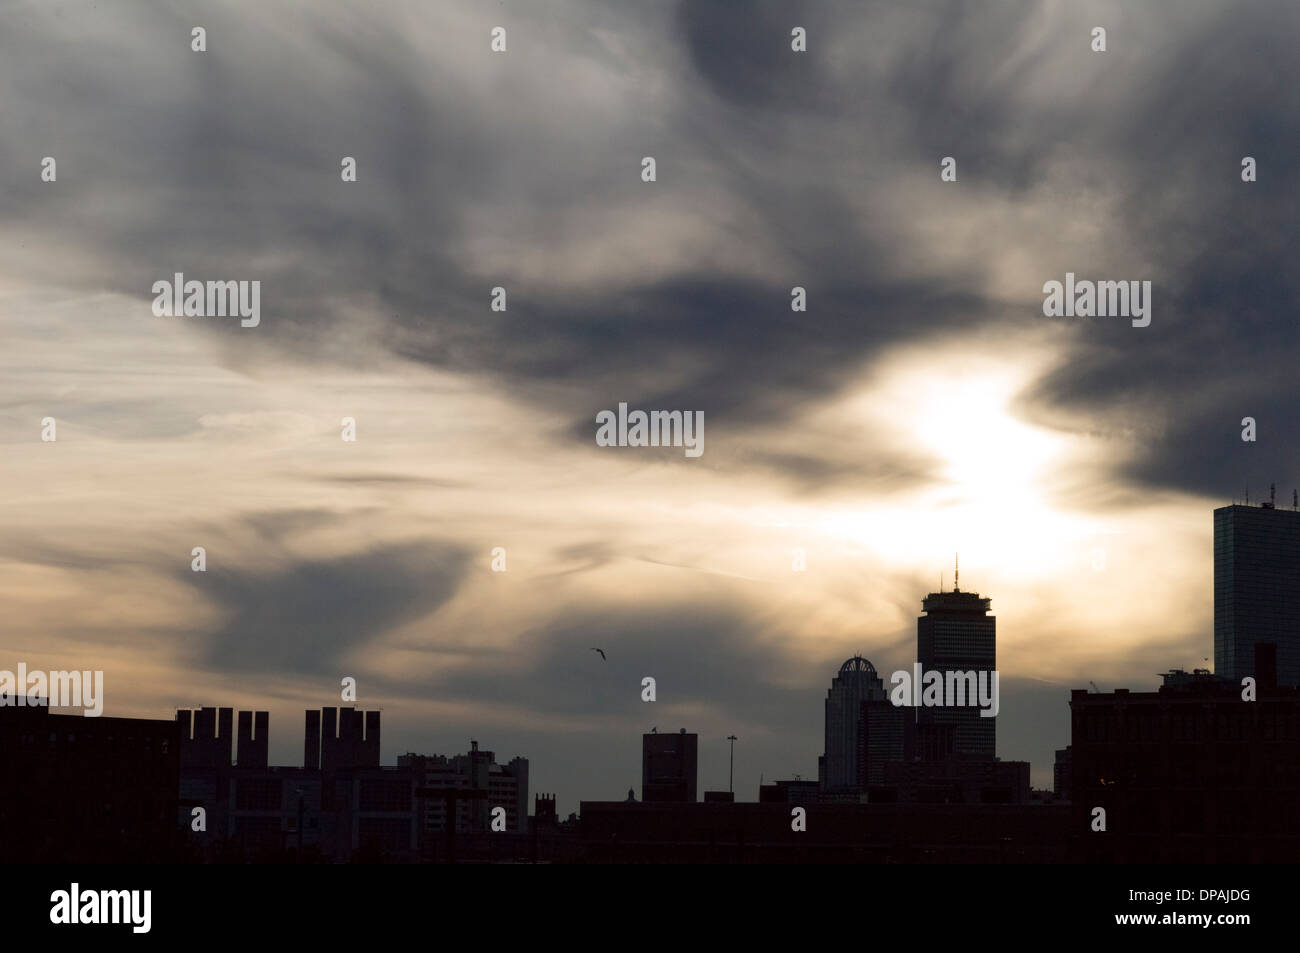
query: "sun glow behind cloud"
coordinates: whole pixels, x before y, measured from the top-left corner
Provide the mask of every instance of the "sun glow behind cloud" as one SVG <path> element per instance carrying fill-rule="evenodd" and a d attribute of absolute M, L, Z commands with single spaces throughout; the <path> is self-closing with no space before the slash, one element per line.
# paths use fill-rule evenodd
<path fill-rule="evenodd" d="M 972 354 L 969 342 L 957 341 L 947 348 L 910 349 L 885 362 L 883 372 L 841 405 L 840 411 L 895 435 L 896 447 L 932 460 L 931 478 L 903 494 L 905 501 L 890 499 L 828 514 L 816 523 L 821 530 L 857 542 L 880 557 L 911 569 L 948 567 L 958 551 L 969 568 L 1014 575 L 1024 582 L 1054 574 L 1067 561 L 1077 559 L 1084 540 L 1104 529 L 1087 514 L 1066 512 L 1051 502 L 1052 479 L 1083 452 L 1077 436 L 1048 430 L 1020 418 L 1013 409 L 1017 396 L 1040 374 L 1049 357 L 1042 352 L 1018 352 L 1013 359 Z"/>

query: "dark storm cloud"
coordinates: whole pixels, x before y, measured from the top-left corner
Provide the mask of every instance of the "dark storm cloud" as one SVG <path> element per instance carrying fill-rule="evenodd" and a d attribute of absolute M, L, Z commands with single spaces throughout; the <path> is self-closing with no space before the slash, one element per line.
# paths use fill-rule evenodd
<path fill-rule="evenodd" d="M 577 809 L 576 799 L 623 799 L 629 787 L 641 791 L 640 735 L 656 726 L 661 733 L 685 730 L 699 733 L 699 790 L 727 788 L 727 734 L 742 735 L 736 779 L 740 799 L 752 799 L 762 770 L 769 779 L 799 771 L 814 777 L 821 747 L 825 660 L 791 658 L 787 646 L 760 643 L 754 638 L 755 621 L 737 606 L 694 602 L 557 613 L 535 629 L 523 632 L 514 649 L 485 658 L 475 655 L 428 678 L 383 684 L 394 697 L 468 703 L 465 714 L 433 723 L 406 718 L 397 704 L 394 721 L 385 720 L 385 738 L 399 750 L 459 752 L 469 735 L 497 752 L 499 761 L 519 752 L 531 758 L 535 790 L 560 790 L 568 811 Z M 562 718 L 575 727 L 560 732 L 527 718 L 488 719 L 483 712 L 535 711 L 539 718 Z M 657 679 L 657 701 L 641 701 L 641 679 L 647 675 Z M 607 662 L 591 646 L 605 649 Z"/>
<path fill-rule="evenodd" d="M 1147 483 L 1212 493 L 1240 490 L 1253 474 L 1256 487 L 1269 471 L 1297 473 L 1300 417 L 1294 413 L 1295 316 L 1300 305 L 1300 272 L 1292 266 L 1300 230 L 1300 168 L 1291 153 L 1300 133 L 1300 75 L 1290 40 L 1300 28 L 1300 12 L 1293 4 L 1257 3 L 1238 6 L 1151 4 L 1108 17 L 1091 10 L 1070 9 L 1054 36 L 1041 36 L 1040 4 L 1022 3 L 975 8 L 955 2 L 913 9 L 915 31 L 873 38 L 900 50 L 890 75 L 862 79 L 863 100 L 882 98 L 898 105 L 910 125 L 887 130 L 893 148 L 914 151 L 919 162 L 959 153 L 964 181 L 995 182 L 1015 194 L 1041 183 L 1059 148 L 1117 177 L 1105 183 L 1122 213 L 1089 258 L 1066 257 L 1042 279 L 1061 278 L 1067 269 L 1084 276 L 1153 279 L 1157 316 L 1147 330 L 1101 321 L 1065 338 L 1062 366 L 1033 396 L 1072 410 L 1102 412 L 1117 408 L 1146 417 L 1149 442 L 1129 475 Z M 749 25 L 801 22 L 802 11 L 774 15 L 764 6 L 730 44 L 725 3 L 683 4 L 681 17 L 696 66 L 717 93 L 752 108 L 775 107 L 782 71 L 760 68 Z M 1080 84 L 1069 100 L 1027 101 L 1024 86 L 1061 72 L 1073 74 Z M 1240 418 L 1246 414 L 1265 422 L 1268 443 L 1258 449 L 1239 440 Z M 1086 43 L 1093 24 L 1109 25 L 1109 53 L 1093 54 Z M 1248 154 L 1260 161 L 1259 182 L 1241 183 L 1240 160 Z M 914 325 L 891 321 L 886 307 L 880 323 L 899 336 Z M 1058 185 L 1060 212 L 1067 217 L 1075 194 Z M 953 322 L 963 309 L 936 309 L 938 322 Z M 1009 323 L 1044 319 L 1029 311 L 1009 317 Z M 1106 254 L 1111 241 L 1130 251 L 1118 259 Z M 798 366 L 798 352 L 784 346 L 780 354 Z M 878 4 L 857 14 L 868 18 L 891 5 Z"/>
<path fill-rule="evenodd" d="M 862 448 L 829 441 L 812 455 L 810 441 L 800 453 L 776 451 L 766 439 L 814 405 L 839 393 L 859 370 L 863 356 L 909 335 L 922 339 L 976 324 L 990 305 L 956 289 L 892 284 L 841 286 L 815 284 L 815 316 L 791 312 L 789 286 L 693 281 L 647 289 L 630 300 L 611 302 L 602 325 L 594 321 L 595 314 L 544 311 L 514 334 L 501 357 L 507 360 L 517 351 L 524 366 L 533 342 L 543 337 L 565 342 L 564 357 L 543 368 L 534 362 L 526 379 L 586 380 L 586 389 L 567 401 L 575 419 L 567 434 L 576 444 L 591 442 L 596 412 L 627 402 L 630 409 L 700 409 L 706 413 L 706 441 L 738 435 L 741 439 L 723 465 L 761 467 L 782 477 L 791 487 L 810 493 L 836 486 L 901 480 L 932 471 L 933 463 L 917 454 L 877 448 L 875 458 L 863 461 Z M 680 463 L 681 454 L 663 452 L 665 462 Z M 720 461 L 716 448 L 704 459 L 710 466 Z M 699 367 L 694 373 L 673 374 L 677 367 Z M 652 355 L 640 342 L 656 341 Z M 945 328 L 935 316 L 952 315 Z"/>
<path fill-rule="evenodd" d="M 1300 72 L 1289 40 L 1300 27 L 1300 10 L 1292 4 L 1255 4 L 1220 8 L 1183 30 L 1176 14 L 1143 82 L 1129 86 L 1123 107 L 1087 121 L 1076 107 L 1072 145 L 1111 163 L 1122 175 L 1114 183 L 1123 213 L 1113 235 L 1134 251 L 1127 263 L 1108 263 L 1106 277 L 1151 277 L 1156 310 L 1150 327 L 1138 330 L 1114 323 L 1093 328 L 1073 341 L 1067 361 L 1031 396 L 1049 405 L 1143 419 L 1148 426 L 1145 450 L 1126 476 L 1144 484 L 1224 496 L 1277 479 L 1300 480 L 1300 419 L 1295 412 L 1294 368 L 1300 356 L 1294 320 L 1300 305 L 1300 274 L 1293 265 L 1300 232 L 1300 171 L 1292 146 L 1300 135 Z M 1261 428 L 1259 444 L 1241 442 L 1241 417 L 1256 416 Z M 1259 181 L 1241 182 L 1241 159 L 1249 154 L 1259 161 Z M 1078 261 L 1072 266 L 1082 277 L 1099 269 Z M 1111 86 L 1122 81 L 1113 72 L 1100 82 Z M 1142 33 L 1156 39 L 1153 24 Z"/>
<path fill-rule="evenodd" d="M 395 750 L 451 753 L 465 748 L 465 737 L 474 737 L 504 760 L 519 752 L 532 759 L 534 785 L 542 790 L 561 789 L 566 798 L 623 798 L 628 787 L 640 789 L 639 735 L 657 726 L 662 733 L 685 728 L 700 733 L 700 788 L 725 787 L 726 734 L 738 730 L 745 738 L 737 785 L 747 799 L 761 771 L 814 774 L 820 750 L 822 679 L 827 660 L 790 656 L 789 646 L 755 639 L 755 619 L 723 599 L 649 605 L 631 604 L 591 610 L 552 612 L 543 623 L 521 632 L 509 649 L 493 650 L 443 639 L 436 631 L 412 649 L 438 659 L 442 666 L 435 674 L 409 678 L 367 675 L 367 690 L 399 700 L 384 722 L 385 742 Z M 409 700 L 433 701 L 463 712 L 432 720 L 410 716 Z M 641 701 L 641 679 L 649 675 L 657 680 L 657 702 Z M 546 718 L 562 718 L 587 728 L 558 731 L 544 726 Z M 533 719 L 511 717 L 517 711 L 536 713 Z M 607 652 L 604 661 L 592 646 Z"/>
<path fill-rule="evenodd" d="M 914 312 L 943 316 L 971 309 L 935 302 L 944 295 L 935 285 L 902 287 L 872 269 L 872 237 L 840 203 L 840 189 L 814 176 L 771 190 L 779 175 L 752 162 L 753 146 L 770 147 L 765 134 L 747 132 L 723 109 L 706 146 L 738 195 L 764 218 L 801 266 L 788 282 L 728 282 L 695 273 L 563 300 L 518 295 L 509 322 L 485 314 L 487 284 L 458 265 L 452 252 L 467 238 L 460 214 L 528 163 L 510 156 L 545 146 L 517 124 L 484 122 L 497 112 L 488 95 L 463 79 L 479 106 L 452 100 L 419 83 L 423 65 L 408 43 L 383 25 L 353 36 L 340 26 L 302 24 L 308 45 L 219 16 L 209 23 L 210 53 L 189 53 L 189 17 L 141 20 L 130 37 L 105 24 L 103 45 L 124 55 L 140 45 L 152 49 L 172 79 L 167 94 L 143 90 L 149 74 L 115 71 L 100 57 L 69 65 L 70 77 L 32 58 L 19 30 L 11 41 L 15 60 L 54 101 L 65 139 L 60 202 L 52 211 L 46 191 L 14 171 L 13 212 L 47 240 L 81 233 L 101 261 L 95 278 L 132 295 L 176 269 L 198 277 L 251 274 L 253 259 L 277 252 L 274 271 L 261 266 L 264 312 L 276 316 L 258 331 L 296 356 L 332 356 L 329 326 L 344 319 L 342 301 L 373 305 L 376 335 L 403 356 L 486 374 L 526 391 L 532 382 L 656 380 L 656 370 L 677 355 L 708 368 L 707 377 L 682 382 L 680 398 L 743 422 L 788 411 L 834 388 L 838 374 L 878 346 L 926 327 Z M 564 167 L 593 149 L 604 167 L 591 198 L 622 198 L 642 184 L 616 166 L 625 160 L 599 130 L 566 129 L 575 151 L 530 176 L 530 186 L 592 188 Z M 706 65 L 706 50 L 731 47 L 705 38 L 718 18 L 682 13 L 697 63 L 716 80 L 729 69 Z M 816 333 L 789 311 L 789 287 L 798 280 L 813 287 Z M 132 200 L 99 220 L 84 218 L 115 182 Z M 335 180 L 339 155 L 362 153 L 360 182 L 344 190 Z M 667 163 L 695 130 L 688 127 L 653 136 Z M 202 325 L 233 338 L 231 360 L 252 361 L 233 322 Z M 789 61 L 787 28 L 771 44 Z M 68 87 L 96 92 L 93 100 L 63 94 Z M 743 28 L 747 43 L 759 42 L 757 25 Z M 93 149 L 94 176 L 78 166 Z M 647 341 L 654 347 L 654 366 L 646 367 Z M 570 199 L 555 195 L 534 212 Z"/>
<path fill-rule="evenodd" d="M 340 675 L 343 655 L 405 623 L 432 613 L 454 596 L 469 565 L 469 554 L 457 545 L 424 543 L 386 546 L 331 559 L 288 561 L 284 565 L 252 566 L 211 563 L 206 573 L 192 573 L 187 566 L 175 576 L 189 585 L 199 597 L 211 601 L 225 615 L 220 625 L 200 634 L 202 664 L 222 671 L 263 673 L 269 676 Z"/>
<path fill-rule="evenodd" d="M 515 706 L 536 712 L 604 717 L 650 717 L 654 706 L 641 701 L 641 682 L 646 675 L 656 678 L 658 707 L 704 704 L 738 718 L 761 720 L 773 710 L 785 710 L 794 718 L 799 707 L 808 707 L 807 692 L 786 687 L 798 672 L 816 673 L 816 662 L 791 659 L 788 645 L 762 642 L 754 637 L 755 623 L 741 608 L 707 601 L 653 606 L 630 605 L 613 608 L 555 613 L 540 626 L 521 632 L 516 644 L 486 661 L 476 653 L 468 664 L 452 665 L 435 675 L 406 682 L 391 679 L 383 686 L 391 692 L 444 700 Z M 428 650 L 439 653 L 436 635 L 428 642 Z M 608 660 L 603 660 L 593 647 L 604 649 Z"/>
<path fill-rule="evenodd" d="M 824 109 L 839 104 L 827 98 L 843 94 L 826 80 L 817 56 L 791 56 L 792 28 L 803 26 L 814 47 L 823 42 L 834 22 L 832 4 L 785 3 L 780 0 L 761 0 L 746 5 L 741 16 L 733 3 L 722 0 L 686 1 L 677 3 L 676 20 L 695 69 L 712 90 L 732 104 L 764 109 Z"/>
<path fill-rule="evenodd" d="M 602 26 L 628 34 L 665 29 L 695 73 L 648 137 L 665 168 L 661 189 L 680 187 L 685 157 L 705 163 L 734 200 L 754 214 L 798 272 L 762 280 L 679 271 L 639 285 L 537 290 L 513 282 L 510 318 L 486 312 L 489 279 L 465 269 L 464 245 L 484 236 L 466 223 L 477 203 L 516 198 L 495 227 L 507 235 L 576 201 L 624 203 L 644 187 L 634 176 L 642 143 L 619 140 L 636 127 L 584 128 L 555 90 L 555 130 L 544 132 L 492 96 L 492 83 L 521 79 L 483 57 L 440 64 L 396 22 L 342 12 L 306 22 L 205 11 L 210 53 L 189 52 L 190 12 L 142 6 L 88 13 L 81 32 L 99 39 L 74 58 L 69 27 L 28 7 L 10 15 L 3 47 L 9 86 L 23 75 L 25 96 L 5 116 L 6 217 L 28 225 L 32 244 L 67 243 L 94 261 L 71 278 L 138 295 L 174 269 L 199 277 L 260 275 L 269 322 L 257 333 L 296 359 L 366 360 L 339 344 L 331 330 L 359 321 L 398 355 L 483 375 L 534 400 L 545 393 L 586 441 L 593 413 L 619 398 L 705 409 L 716 430 L 768 426 L 835 391 L 864 359 L 897 342 L 982 322 L 1041 323 L 1039 281 L 1103 268 L 1155 282 L 1155 322 L 1144 330 L 1094 323 L 1078 334 L 1062 327 L 1062 364 L 1036 398 L 1087 411 L 1137 400 L 1169 424 L 1132 474 L 1145 481 L 1204 491 L 1235 486 L 1247 464 L 1230 435 L 1246 413 L 1263 420 L 1269 465 L 1287 470 L 1299 445 L 1286 382 L 1295 363 L 1297 174 L 1288 150 L 1300 131 L 1297 65 L 1286 40 L 1300 25 L 1294 4 L 1152 4 L 1111 17 L 1108 54 L 1092 54 L 1086 40 L 1096 14 L 1022 2 L 976 10 L 964 4 L 756 4 L 742 15 L 721 1 L 681 3 L 664 24 L 644 13 L 603 14 Z M 920 281 L 893 274 L 881 253 L 899 240 L 891 222 L 861 220 L 844 200 L 858 188 L 885 189 L 875 159 L 908 160 L 931 168 L 942 154 L 959 154 L 962 183 L 1017 194 L 1043 184 L 1062 151 L 1115 177 L 1103 185 L 1122 211 L 1090 260 L 1064 257 L 1013 305 L 985 300 L 966 274 L 930 269 Z M 224 336 L 232 363 L 262 361 L 232 322 L 203 324 Z M 559 56 L 593 55 L 579 7 Z M 58 192 L 44 188 L 30 168 L 46 152 L 62 162 Z M 861 180 L 849 179 L 832 150 L 861 142 Z M 336 169 L 341 155 L 359 155 L 360 181 L 342 189 Z M 429 25 L 478 31 L 480 23 L 429 11 Z M 1259 182 L 1242 185 L 1237 162 L 1248 153 L 1261 161 Z M 809 29 L 810 53 L 791 54 L 788 33 L 796 23 Z M 789 287 L 809 287 L 810 314 L 789 312 Z M 1029 95 L 1042 82 L 1073 90 L 1064 100 Z M 795 483 L 819 466 L 792 460 Z M 979 213 L 1001 228 L 995 203 Z M 1073 195 L 1059 185 L 1063 215 Z M 456 96 L 439 85 L 456 74 Z"/>

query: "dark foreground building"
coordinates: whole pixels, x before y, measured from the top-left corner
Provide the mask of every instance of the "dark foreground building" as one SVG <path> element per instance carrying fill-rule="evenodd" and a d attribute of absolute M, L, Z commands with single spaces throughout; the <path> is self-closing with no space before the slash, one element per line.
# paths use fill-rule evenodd
<path fill-rule="evenodd" d="M 1243 701 L 1241 684 L 1203 671 L 1167 673 L 1159 691 L 1096 693 L 1078 690 L 1071 692 L 1072 742 L 1069 750 L 1073 810 L 1071 836 L 1075 855 L 1086 861 L 1149 863 L 1300 862 L 1300 689 L 1274 687 L 1269 670 L 1271 651 L 1262 645 L 1255 648 L 1261 667 L 1256 701 Z M 1095 808 L 1105 810 L 1105 831 L 1096 831 Z"/>
<path fill-rule="evenodd" d="M 183 838 L 175 825 L 179 771 L 179 730 L 174 721 L 58 714 L 41 705 L 33 707 L 0 706 L 0 859 L 7 863 L 130 863 L 184 860 Z"/>

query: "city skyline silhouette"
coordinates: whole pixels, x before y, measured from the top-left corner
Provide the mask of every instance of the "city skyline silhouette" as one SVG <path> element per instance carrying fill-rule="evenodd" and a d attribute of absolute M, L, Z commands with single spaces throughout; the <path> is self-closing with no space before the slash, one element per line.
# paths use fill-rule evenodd
<path fill-rule="evenodd" d="M 841 665 L 824 702 L 824 744 L 815 781 L 773 777 L 748 796 L 700 783 L 699 733 L 687 730 L 642 733 L 642 781 L 621 800 L 583 796 L 565 821 L 562 800 L 530 790 L 531 761 L 526 754 L 504 763 L 471 739 L 469 753 L 452 757 L 409 751 L 389 763 L 381 759 L 381 711 L 347 704 L 307 710 L 299 763 L 271 766 L 269 714 L 221 707 L 178 709 L 175 722 L 59 713 L 44 700 L 7 696 L 0 710 L 0 751 L 21 778 L 0 801 L 0 821 L 13 859 L 40 855 L 105 862 L 117 852 L 145 861 L 398 862 L 523 859 L 621 861 L 640 859 L 862 859 L 885 850 L 884 859 L 1046 862 L 1172 859 L 1196 860 L 1286 858 L 1298 848 L 1296 825 L 1285 818 L 1293 791 L 1300 687 L 1286 674 L 1300 642 L 1286 631 L 1251 645 L 1251 664 L 1225 676 L 1170 667 L 1159 692 L 1071 690 L 1072 729 L 1055 752 L 1052 789 L 1034 790 L 1028 763 L 1006 758 L 994 743 L 999 707 L 982 697 L 951 696 L 952 679 L 967 667 L 973 694 L 979 666 L 996 667 L 996 636 L 989 598 L 960 590 L 955 572 L 952 590 L 927 594 L 917 624 L 915 675 L 937 673 L 934 698 L 911 689 L 906 669 L 885 680 L 869 660 L 856 654 Z M 1272 574 L 1300 575 L 1300 517 L 1266 504 L 1216 509 L 1217 655 L 1223 657 L 1240 631 L 1233 618 L 1258 619 L 1251 597 L 1270 598 Z M 967 809 L 986 812 L 985 833 L 1001 838 L 997 845 L 972 843 L 969 833 L 923 850 L 880 844 L 879 825 Z M 773 813 L 743 803 L 780 804 L 846 825 L 842 838 L 800 838 L 784 852 L 772 844 Z M 1211 817 L 1228 805 L 1237 819 L 1202 833 L 1185 807 L 1180 846 L 1144 856 L 1172 826 L 1164 813 L 1189 797 L 1209 798 Z M 664 812 L 677 826 L 704 823 L 709 849 L 662 830 Z M 1124 838 L 1107 835 L 1104 811 L 1119 810 Z M 1100 808 L 1104 819 L 1089 839 L 1080 825 Z M 718 826 L 736 834 L 735 847 L 718 848 Z M 1169 758 L 1185 759 L 1184 769 L 1171 769 Z"/>

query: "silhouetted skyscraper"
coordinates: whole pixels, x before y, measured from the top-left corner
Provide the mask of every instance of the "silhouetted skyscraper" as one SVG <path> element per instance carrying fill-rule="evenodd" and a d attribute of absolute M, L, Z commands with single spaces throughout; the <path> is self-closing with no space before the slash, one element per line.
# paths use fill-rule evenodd
<path fill-rule="evenodd" d="M 829 791 L 861 790 L 865 776 L 861 735 L 864 714 L 863 703 L 886 700 L 888 696 L 872 662 L 860 656 L 854 656 L 843 663 L 828 692 L 825 702 L 825 752 L 819 766 L 821 771 L 820 783 L 823 789 Z"/>
<path fill-rule="evenodd" d="M 697 768 L 698 734 L 687 734 L 683 728 L 678 734 L 647 733 L 643 735 L 643 757 L 642 800 L 646 802 L 663 801 L 693 802 L 697 801 Z"/>
<path fill-rule="evenodd" d="M 987 614 L 992 601 L 975 593 L 963 593 L 955 586 L 951 592 L 931 593 L 923 601 L 924 615 L 918 618 L 917 658 L 924 671 L 991 672 L 996 668 L 996 618 Z M 966 759 L 994 759 L 996 752 L 996 717 L 982 717 L 980 708 L 973 702 L 961 707 L 921 707 L 916 710 L 919 754 L 923 760 Z"/>
<path fill-rule="evenodd" d="M 1260 506 L 1236 505 L 1214 509 L 1214 652 L 1215 674 L 1239 682 L 1244 676 L 1256 676 L 1254 648 L 1256 642 L 1270 642 L 1276 645 L 1277 684 L 1284 686 L 1300 685 L 1300 511 L 1275 509 L 1271 503 Z"/>

